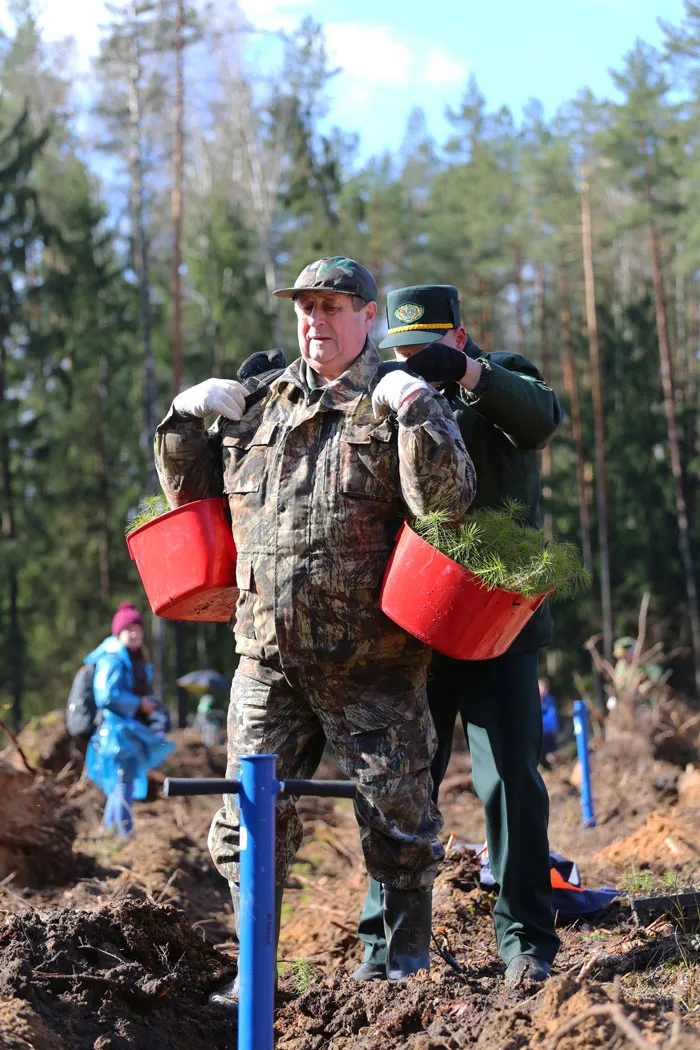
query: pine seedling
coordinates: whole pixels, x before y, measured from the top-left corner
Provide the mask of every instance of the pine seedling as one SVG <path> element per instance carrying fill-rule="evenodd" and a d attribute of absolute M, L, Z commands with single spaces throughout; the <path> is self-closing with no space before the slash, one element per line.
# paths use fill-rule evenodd
<path fill-rule="evenodd" d="M 479 577 L 487 588 L 500 588 L 531 597 L 551 591 L 556 598 L 570 597 L 590 586 L 590 575 L 582 564 L 578 550 L 572 543 L 546 540 L 543 529 L 527 526 L 527 507 L 515 500 L 507 500 L 501 508 L 481 508 L 457 526 L 445 512 L 436 512 L 413 522 L 414 529 L 426 542 Z"/>
<path fill-rule="evenodd" d="M 129 535 L 137 529 L 158 517 L 168 512 L 170 508 L 167 501 L 163 495 L 147 496 L 140 501 L 136 514 L 127 524 L 125 529 L 126 535 Z"/>

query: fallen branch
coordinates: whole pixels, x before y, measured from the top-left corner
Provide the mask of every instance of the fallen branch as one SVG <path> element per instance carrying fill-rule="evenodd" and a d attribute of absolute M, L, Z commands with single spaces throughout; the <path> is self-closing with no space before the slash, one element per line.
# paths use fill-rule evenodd
<path fill-rule="evenodd" d="M 646 1040 L 639 1028 L 633 1023 L 637 1016 L 636 1012 L 627 1017 L 619 1004 L 602 1004 L 586 1009 L 572 1019 L 566 1022 L 557 1029 L 547 1044 L 546 1050 L 555 1050 L 560 1039 L 589 1018 L 606 1018 L 612 1021 L 619 1031 L 640 1050 L 658 1050 L 658 1048 Z"/>
<path fill-rule="evenodd" d="M 16 736 L 9 728 L 4 721 L 0 718 L 0 728 L 12 742 L 24 765 L 27 772 L 34 776 L 37 774 L 37 770 L 30 765 L 22 748 Z"/>

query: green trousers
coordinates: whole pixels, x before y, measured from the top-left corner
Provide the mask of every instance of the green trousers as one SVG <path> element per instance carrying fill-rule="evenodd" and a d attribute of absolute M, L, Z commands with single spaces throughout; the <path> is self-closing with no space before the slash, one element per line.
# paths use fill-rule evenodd
<path fill-rule="evenodd" d="M 438 737 L 438 748 L 431 768 L 435 801 L 449 763 L 457 715 L 461 715 L 471 754 L 474 787 L 484 806 L 490 866 L 500 891 L 493 911 L 498 953 L 507 964 L 515 955 L 532 954 L 551 963 L 560 945 L 553 918 L 547 829 L 549 810 L 548 794 L 537 767 L 542 745 L 542 722 L 538 683 L 537 652 L 502 655 L 494 660 L 461 662 L 434 657 L 428 684 L 428 698 Z M 384 963 L 387 952 L 382 919 L 382 885 L 371 879 L 358 930 L 365 945 L 365 961 Z"/>

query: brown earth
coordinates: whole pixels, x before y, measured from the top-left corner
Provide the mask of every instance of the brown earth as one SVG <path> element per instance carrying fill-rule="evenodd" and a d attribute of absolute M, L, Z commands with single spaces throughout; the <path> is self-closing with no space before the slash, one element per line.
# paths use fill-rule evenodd
<path fill-rule="evenodd" d="M 345 800 L 305 799 L 300 802 L 306 837 L 286 887 L 280 947 L 281 976 L 276 1015 L 277 1050 L 514 1050 L 527 1047 L 563 1050 L 671 1047 L 700 1048 L 700 946 L 692 934 L 666 918 L 643 930 L 634 924 L 626 901 L 611 906 L 598 923 L 560 927 L 562 946 L 550 982 L 505 993 L 491 925 L 492 894 L 479 887 L 477 858 L 462 845 L 483 840 L 483 812 L 471 786 L 467 754 L 458 746 L 444 787 L 445 840 L 451 847 L 436 884 L 432 971 L 400 983 L 358 987 L 348 976 L 362 955 L 355 931 L 366 882 L 352 804 Z M 79 782 L 69 789 L 77 830 L 71 853 L 93 857 L 94 872 L 75 871 L 65 885 L 28 888 L 7 875 L 0 889 L 0 1044 L 0 1050 L 200 1050 L 233 1050 L 236 1044 L 235 1018 L 205 1003 L 210 989 L 235 970 L 236 944 L 226 884 L 214 873 L 206 851 L 206 833 L 217 799 L 157 799 L 137 805 L 137 837 L 124 844 L 101 835 L 101 794 L 89 784 Z M 644 869 L 660 874 L 669 870 L 692 882 L 695 859 L 676 855 L 665 840 L 693 845 L 699 839 L 696 811 L 678 805 L 680 766 L 655 760 L 646 770 L 599 745 L 593 758 L 598 827 L 582 828 L 578 793 L 570 784 L 571 762 L 564 759 L 545 775 L 552 802 L 551 847 L 578 861 L 586 885 L 619 885 L 623 875 Z M 208 756 L 192 731 L 174 734 L 179 747 L 166 768 L 173 775 L 213 775 L 221 770 L 223 751 Z M 339 769 L 327 760 L 318 776 L 336 779 Z"/>

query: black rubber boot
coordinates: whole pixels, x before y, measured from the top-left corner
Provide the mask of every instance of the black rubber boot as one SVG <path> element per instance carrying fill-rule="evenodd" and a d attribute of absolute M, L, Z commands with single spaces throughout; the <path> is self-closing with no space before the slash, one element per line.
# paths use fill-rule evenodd
<path fill-rule="evenodd" d="M 526 981 L 544 982 L 550 975 L 550 964 L 545 960 L 533 955 L 517 955 L 511 959 L 507 966 L 505 977 L 506 986 L 514 987 Z"/>
<path fill-rule="evenodd" d="M 213 992 L 207 1001 L 211 1004 L 219 1005 L 231 1010 L 236 1010 L 238 1006 L 239 994 L 239 978 L 237 973 L 235 978 Z M 276 956 L 281 923 L 281 912 L 283 896 L 283 887 L 275 887 L 275 954 Z M 234 921 L 237 937 L 239 932 L 239 903 L 240 897 L 239 888 L 231 882 L 230 887 L 234 916 Z M 275 962 L 275 991 L 277 991 L 278 971 Z"/>
<path fill-rule="evenodd" d="M 363 961 L 352 974 L 352 978 L 359 983 L 370 981 L 383 980 L 387 980 L 386 964 L 369 961 Z"/>
<path fill-rule="evenodd" d="M 430 966 L 429 952 L 432 915 L 432 890 L 415 890 L 401 891 L 384 886 L 384 921 L 387 943 L 386 975 L 388 980 L 399 980 L 423 970 L 428 970 Z"/>

